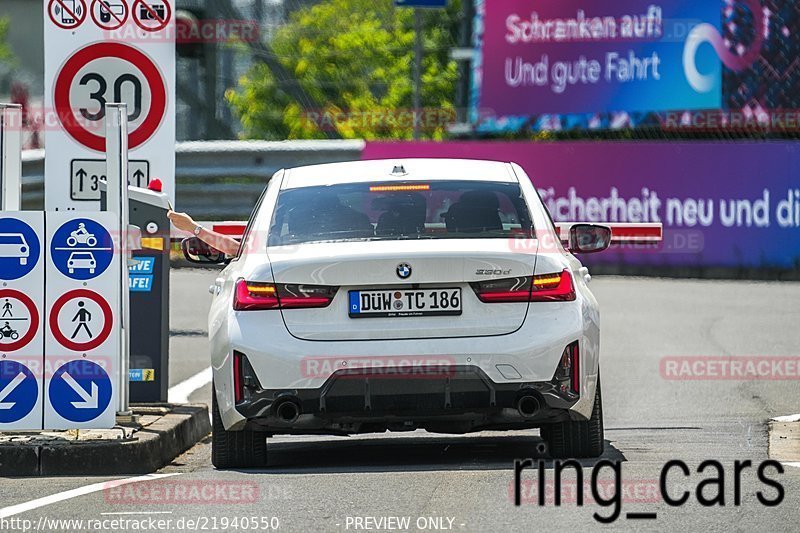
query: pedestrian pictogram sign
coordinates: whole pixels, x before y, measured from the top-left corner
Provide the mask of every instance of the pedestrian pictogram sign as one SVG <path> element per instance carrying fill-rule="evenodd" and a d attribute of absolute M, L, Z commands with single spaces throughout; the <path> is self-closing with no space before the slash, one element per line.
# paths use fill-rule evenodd
<path fill-rule="evenodd" d="M 109 338 L 113 325 L 113 312 L 107 301 L 100 295 L 88 289 L 75 289 L 61 296 L 53 305 L 50 311 L 49 325 L 51 334 L 60 345 L 70 350 L 82 352 L 93 350 L 104 343 Z"/>
<path fill-rule="evenodd" d="M 48 403 L 61 419 L 62 423 L 84 423 L 97 419 L 111 408 L 113 415 L 113 385 L 109 375 L 99 364 L 86 360 L 80 359 L 68 362 L 56 370 L 49 382 L 48 391 Z"/>
<path fill-rule="evenodd" d="M 38 332 L 40 319 L 36 304 L 27 294 L 13 289 L 0 289 L 0 353 L 7 353 L 16 351 L 28 345 L 34 338 Z"/>
<path fill-rule="evenodd" d="M 87 19 L 69 30 L 57 23 L 48 10 L 50 0 L 43 0 L 45 7 L 45 107 L 54 110 L 55 126 L 46 130 L 45 179 L 45 208 L 51 211 L 73 209 L 84 211 L 100 210 L 99 178 L 106 173 L 96 166 L 82 169 L 72 161 L 102 159 L 105 148 L 105 104 L 127 103 L 127 116 L 129 159 L 142 162 L 149 168 L 138 168 L 140 181 L 152 174 L 162 179 L 165 193 L 174 201 L 175 83 L 174 0 L 51 0 L 59 5 L 82 4 L 81 11 Z"/>

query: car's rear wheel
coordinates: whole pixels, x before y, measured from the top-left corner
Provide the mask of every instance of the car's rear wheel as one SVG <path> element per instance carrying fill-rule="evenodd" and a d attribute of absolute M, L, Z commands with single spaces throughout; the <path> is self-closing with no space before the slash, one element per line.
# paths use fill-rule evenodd
<path fill-rule="evenodd" d="M 590 419 L 586 421 L 569 421 L 544 425 L 541 429 L 541 436 L 546 441 L 550 455 L 555 458 L 590 458 L 599 457 L 604 452 L 604 431 L 601 389 L 600 382 L 598 377 L 593 409 Z"/>
<path fill-rule="evenodd" d="M 233 431 L 225 430 L 217 403 L 215 388 L 212 392 L 212 462 L 215 467 L 220 469 L 235 468 L 262 467 L 267 465 L 267 454 L 266 433 L 249 430 Z"/>

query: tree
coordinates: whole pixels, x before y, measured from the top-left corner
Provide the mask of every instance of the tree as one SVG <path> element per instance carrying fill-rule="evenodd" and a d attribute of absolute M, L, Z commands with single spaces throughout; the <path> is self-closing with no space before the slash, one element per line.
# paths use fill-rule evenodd
<path fill-rule="evenodd" d="M 413 129 L 412 94 L 412 76 L 414 37 L 413 10 L 393 7 L 392 0 L 331 0 L 295 12 L 275 36 L 271 44 L 274 53 L 294 78 L 279 81 L 265 64 L 256 64 L 240 79 L 239 88 L 227 92 L 226 97 L 241 120 L 246 138 L 295 139 L 322 138 L 335 129 L 342 138 L 389 139 L 406 139 L 411 137 Z M 423 135 L 432 138 L 441 138 L 456 115 L 453 104 L 457 71 L 456 65 L 449 57 L 450 48 L 456 43 L 461 0 L 451 0 L 447 11 L 424 11 L 424 56 L 422 74 L 422 99 L 424 112 L 420 113 Z M 298 83 L 324 108 L 310 110 L 291 99 L 283 88 L 292 83 Z"/>
<path fill-rule="evenodd" d="M 8 18 L 2 17 L 4 18 L 0 18 L 0 64 L 9 67 L 13 65 L 15 56 L 6 41 L 10 23 Z"/>

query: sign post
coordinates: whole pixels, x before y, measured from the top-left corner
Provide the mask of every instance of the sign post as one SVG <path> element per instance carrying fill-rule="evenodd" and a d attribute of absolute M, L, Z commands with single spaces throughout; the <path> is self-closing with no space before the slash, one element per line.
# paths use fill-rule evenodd
<path fill-rule="evenodd" d="M 118 415 L 129 416 L 129 384 L 128 373 L 130 348 L 129 333 L 129 313 L 130 309 L 128 264 L 129 252 L 129 208 L 127 175 L 128 159 L 127 105 L 118 103 L 106 104 L 106 125 L 107 199 L 106 204 L 108 212 L 113 213 L 118 225 L 116 229 L 120 236 L 119 243 L 122 266 L 118 282 L 121 296 L 120 307 L 120 365 L 118 389 Z"/>
<path fill-rule="evenodd" d="M 0 211 L 18 211 L 21 207 L 21 158 L 22 136 L 22 115 L 21 104 L 0 104 Z"/>
<path fill-rule="evenodd" d="M 175 81 L 174 0 L 127 0 L 116 2 L 97 0 L 43 0 L 45 4 L 45 80 L 45 105 L 53 111 L 57 126 L 46 131 L 45 184 L 45 206 L 47 210 L 100 210 L 99 182 L 105 178 L 106 126 L 106 104 L 112 102 L 127 103 L 128 147 L 136 163 L 123 172 L 134 185 L 146 187 L 153 176 L 162 179 L 164 190 L 174 203 Z"/>

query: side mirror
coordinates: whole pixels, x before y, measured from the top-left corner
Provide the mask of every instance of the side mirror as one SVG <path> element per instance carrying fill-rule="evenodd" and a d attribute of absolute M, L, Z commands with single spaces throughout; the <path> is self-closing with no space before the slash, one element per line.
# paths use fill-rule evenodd
<path fill-rule="evenodd" d="M 575 224 L 570 228 L 569 241 L 569 247 L 571 252 L 576 253 L 594 253 L 603 251 L 607 249 L 611 242 L 611 229 L 606 226 L 590 224 Z"/>
<path fill-rule="evenodd" d="M 182 239 L 181 248 L 184 256 L 189 262 L 201 264 L 222 264 L 226 262 L 226 257 L 224 253 L 210 246 L 196 237 Z"/>

